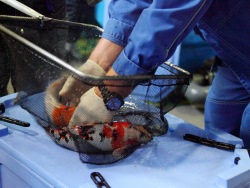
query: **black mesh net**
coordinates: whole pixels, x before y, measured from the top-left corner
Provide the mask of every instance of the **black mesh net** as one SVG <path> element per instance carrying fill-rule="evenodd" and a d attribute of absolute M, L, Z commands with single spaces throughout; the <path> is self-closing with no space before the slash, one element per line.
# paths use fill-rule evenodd
<path fill-rule="evenodd" d="M 101 36 L 102 30 L 96 26 L 46 18 L 41 19 L 21 17 L 0 16 L 0 35 L 6 42 L 12 54 L 10 62 L 15 69 L 16 88 L 18 92 L 16 101 L 25 109 L 35 116 L 40 125 L 44 128 L 55 142 L 63 147 L 79 152 L 81 161 L 88 163 L 101 164 L 112 163 L 124 158 L 130 154 L 141 145 L 149 142 L 153 137 L 165 134 L 168 129 L 168 124 L 163 115 L 174 108 L 183 96 L 191 80 L 191 75 L 187 72 L 178 67 L 166 62 L 156 70 L 154 75 L 120 76 L 115 77 L 99 76 L 85 74 L 76 69 L 87 60 L 92 50 Z M 111 122 L 77 126 L 69 128 L 68 123 L 75 109 L 64 104 L 56 103 L 46 96 L 46 89 L 58 81 L 68 77 L 71 76 L 85 84 L 91 86 L 95 86 L 105 81 L 111 86 L 117 86 L 126 88 L 134 88 L 131 94 L 125 98 L 125 103 L 120 109 L 115 112 Z"/>

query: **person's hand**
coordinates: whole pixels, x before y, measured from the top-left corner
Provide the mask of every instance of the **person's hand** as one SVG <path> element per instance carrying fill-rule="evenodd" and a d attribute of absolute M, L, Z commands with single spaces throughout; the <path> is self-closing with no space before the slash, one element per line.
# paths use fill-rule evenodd
<path fill-rule="evenodd" d="M 61 101 L 63 104 L 67 104 L 69 106 L 77 106 L 80 100 L 80 97 L 87 91 L 92 87 L 90 86 L 85 84 L 75 78 L 71 76 L 69 76 L 66 81 L 62 88 L 59 92 L 60 97 Z M 98 64 L 91 60 L 87 60 L 83 65 L 77 69 L 87 74 L 98 76 L 104 76 L 106 73 Z"/>
<path fill-rule="evenodd" d="M 61 103 L 59 93 L 58 95 L 59 92 L 62 88 L 67 78 L 65 77 L 63 77 L 55 81 L 49 85 L 45 92 L 45 109 L 48 116 L 49 120 L 53 125 L 52 127 L 60 128 L 65 127 L 67 127 L 74 111 L 77 108 L 75 107 L 69 107 Z"/>
<path fill-rule="evenodd" d="M 77 106 L 69 123 L 69 128 L 71 128 L 75 126 L 82 126 L 94 124 L 110 122 L 114 114 L 114 112 L 107 110 L 102 98 L 98 96 L 95 92 L 95 87 L 93 87 L 83 94 L 80 100 L 80 102 Z"/>

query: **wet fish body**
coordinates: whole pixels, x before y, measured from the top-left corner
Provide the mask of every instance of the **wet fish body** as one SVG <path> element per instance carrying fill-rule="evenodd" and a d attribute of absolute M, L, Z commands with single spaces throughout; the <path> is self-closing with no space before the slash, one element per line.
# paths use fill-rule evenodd
<path fill-rule="evenodd" d="M 127 122 L 112 122 L 114 123 L 98 124 L 83 126 L 76 126 L 71 129 L 55 129 L 49 128 L 48 131 L 49 134 L 57 144 L 72 150 L 77 151 L 84 153 L 94 153 L 102 151 L 103 152 L 110 152 L 124 148 L 124 150 L 127 148 L 144 144 L 150 141 L 153 137 L 142 127 L 138 126 L 134 126 Z"/>
<path fill-rule="evenodd" d="M 143 126 L 124 120 L 120 121 L 116 121 L 115 118 L 109 123 L 101 123 L 81 126 L 77 125 L 68 127 L 69 122 L 76 108 L 77 107 L 69 107 L 61 104 L 58 94 L 64 83 L 66 79 L 62 79 L 57 81 L 50 85 L 46 91 L 45 96 L 45 107 L 50 123 L 50 127 L 46 129 L 48 133 L 56 143 L 65 148 L 85 154 L 104 155 L 108 153 L 111 156 L 110 161 L 122 158 L 122 156 L 126 156 L 132 152 L 136 148 L 142 144 L 145 144 L 151 140 L 152 140 L 152 136 Z"/>

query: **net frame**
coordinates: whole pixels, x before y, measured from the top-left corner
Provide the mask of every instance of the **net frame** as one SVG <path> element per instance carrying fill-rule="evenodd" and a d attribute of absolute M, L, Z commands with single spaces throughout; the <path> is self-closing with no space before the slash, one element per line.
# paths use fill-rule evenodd
<path fill-rule="evenodd" d="M 84 30 L 90 29 L 91 32 L 85 32 L 86 37 L 93 37 L 100 38 L 103 30 L 96 26 L 85 24 L 53 19 L 45 17 L 39 18 L 21 17 L 0 15 L 0 34 L 7 39 L 10 45 L 9 47 L 20 46 L 31 54 L 38 56 L 47 64 L 61 71 L 66 70 L 67 74 L 72 76 L 87 85 L 96 86 L 108 80 L 109 86 L 122 87 L 126 87 L 137 86 L 141 87 L 139 90 L 140 95 L 151 96 L 145 100 L 147 100 L 148 111 L 144 115 L 140 114 L 141 110 L 145 110 L 145 104 L 140 107 L 137 103 L 141 98 L 134 100 L 132 95 L 132 100 L 129 99 L 129 103 L 134 102 L 135 105 L 131 106 L 127 105 L 128 108 L 123 108 L 124 111 L 120 111 L 116 114 L 116 118 L 121 116 L 121 114 L 131 115 L 131 114 L 137 118 L 140 116 L 148 117 L 149 114 L 153 114 L 149 119 L 154 118 L 155 114 L 158 114 L 156 118 L 161 125 L 159 127 L 155 127 L 155 125 L 146 127 L 154 135 L 161 135 L 167 132 L 167 121 L 164 117 L 164 114 L 174 108 L 179 100 L 181 99 L 192 79 L 192 75 L 188 72 L 168 62 L 163 63 L 156 71 L 155 74 L 149 75 L 117 76 L 96 76 L 87 74 L 82 72 L 64 60 L 53 54 L 36 44 L 21 36 L 20 29 L 15 28 L 23 28 L 42 29 L 47 30 L 56 28 L 63 29 L 69 29 L 76 30 L 80 28 Z M 80 157 L 83 162 L 98 164 L 103 164 L 115 162 L 131 154 L 138 146 L 127 148 L 126 152 L 121 155 L 114 157 L 112 152 L 100 152 L 100 150 L 93 152 L 85 152 L 80 149 L 82 144 L 80 141 L 77 145 L 77 150 L 80 154 Z M 55 127 L 50 121 L 38 112 L 34 112 L 33 104 L 29 105 L 34 101 L 30 100 L 30 96 L 36 95 L 46 88 L 41 87 L 38 91 L 27 92 L 27 89 L 19 89 L 18 100 L 21 106 L 35 116 L 36 116 L 40 124 L 46 129 Z M 165 75 L 159 70 L 167 71 L 171 74 Z M 55 137 L 51 137 L 55 142 L 62 146 Z M 159 89 L 150 90 L 151 86 L 154 86 Z M 155 103 L 154 99 L 154 94 L 159 100 Z M 170 88 L 171 92 L 165 94 L 168 87 Z M 78 138 L 74 138 L 74 142 L 78 142 Z M 13 51 L 18 51 L 17 49 Z M 166 88 L 162 90 L 161 88 Z"/>

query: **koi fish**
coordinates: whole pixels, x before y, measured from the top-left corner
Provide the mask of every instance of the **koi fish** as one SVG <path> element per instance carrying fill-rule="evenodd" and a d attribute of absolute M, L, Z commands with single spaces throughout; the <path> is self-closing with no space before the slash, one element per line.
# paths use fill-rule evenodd
<path fill-rule="evenodd" d="M 69 149 L 75 151 L 86 154 L 94 154 L 111 153 L 111 156 L 115 158 L 126 155 L 126 153 L 131 152 L 129 148 L 134 148 L 146 143 L 153 139 L 151 135 L 143 126 L 133 124 L 129 122 L 125 121 L 114 121 L 109 123 L 85 125 L 78 126 L 78 125 L 73 126 L 69 127 L 69 122 L 76 108 L 77 107 L 69 107 L 64 105 L 60 103 L 58 94 L 64 83 L 66 79 L 64 78 L 56 81 L 50 85 L 46 91 L 45 96 L 45 107 L 51 126 L 46 129 L 48 133 L 57 144 L 61 146 Z"/>
<path fill-rule="evenodd" d="M 90 153 L 111 152 L 119 150 L 128 148 L 141 145 L 146 143 L 152 140 L 152 136 L 141 126 L 133 125 L 127 122 L 110 122 L 112 123 L 98 124 L 82 126 L 75 126 L 70 129 L 67 128 L 57 129 L 50 128 L 47 130 L 49 134 L 57 144 L 74 151 L 77 151 L 81 153 Z"/>

